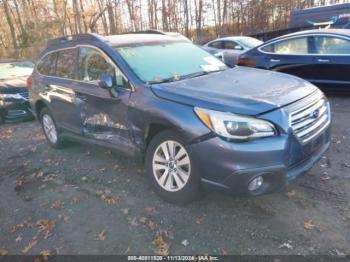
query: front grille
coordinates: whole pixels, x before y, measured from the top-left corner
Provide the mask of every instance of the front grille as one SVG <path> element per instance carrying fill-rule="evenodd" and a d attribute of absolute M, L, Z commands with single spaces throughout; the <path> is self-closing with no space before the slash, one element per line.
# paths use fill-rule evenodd
<path fill-rule="evenodd" d="M 295 111 L 290 114 L 290 124 L 296 137 L 303 143 L 306 143 L 319 134 L 330 124 L 330 113 L 329 104 L 325 97 L 322 97 L 306 106 Z"/>
<path fill-rule="evenodd" d="M 30 99 L 29 98 L 29 93 L 27 92 L 20 92 L 22 93 L 18 93 L 26 100 Z"/>

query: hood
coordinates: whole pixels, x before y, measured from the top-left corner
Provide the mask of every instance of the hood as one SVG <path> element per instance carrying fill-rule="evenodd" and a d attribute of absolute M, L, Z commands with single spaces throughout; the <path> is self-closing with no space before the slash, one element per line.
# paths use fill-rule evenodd
<path fill-rule="evenodd" d="M 158 84 L 152 85 L 152 90 L 158 97 L 194 106 L 220 111 L 249 115 L 255 115 L 263 113 L 291 103 L 300 99 L 314 92 L 317 88 L 306 81 L 296 77 L 271 71 L 256 69 L 245 67 L 235 67 L 235 68 L 219 72 L 213 73 L 200 77 L 168 83 Z"/>
<path fill-rule="evenodd" d="M 28 90 L 26 86 L 26 77 L 17 77 L 19 78 L 4 79 L 0 79 L 0 93 L 6 93 L 10 94 L 14 93 L 23 92 L 29 91 Z"/>

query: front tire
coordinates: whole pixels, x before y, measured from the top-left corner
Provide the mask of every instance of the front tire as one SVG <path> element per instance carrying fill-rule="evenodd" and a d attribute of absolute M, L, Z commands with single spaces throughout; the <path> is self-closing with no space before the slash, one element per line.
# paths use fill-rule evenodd
<path fill-rule="evenodd" d="M 190 202 L 196 199 L 200 196 L 200 177 L 196 169 L 193 164 L 191 153 L 185 145 L 183 140 L 176 132 L 169 130 L 165 130 L 156 135 L 151 141 L 147 149 L 146 156 L 146 168 L 150 182 L 156 193 L 161 196 L 165 200 L 174 203 L 185 203 Z"/>
<path fill-rule="evenodd" d="M 61 148 L 64 146 L 64 142 L 59 133 L 54 119 L 48 108 L 43 108 L 40 113 L 40 122 L 45 135 L 47 140 L 52 147 L 55 148 Z"/>

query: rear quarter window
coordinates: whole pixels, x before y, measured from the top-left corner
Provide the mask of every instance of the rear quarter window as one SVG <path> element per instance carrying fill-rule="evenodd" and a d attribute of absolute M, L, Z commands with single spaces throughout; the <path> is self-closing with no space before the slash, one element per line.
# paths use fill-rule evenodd
<path fill-rule="evenodd" d="M 53 76 L 55 73 L 55 69 L 56 63 L 57 53 L 52 53 L 45 56 L 40 60 L 39 61 L 37 65 L 37 70 L 40 74 L 44 75 Z"/>

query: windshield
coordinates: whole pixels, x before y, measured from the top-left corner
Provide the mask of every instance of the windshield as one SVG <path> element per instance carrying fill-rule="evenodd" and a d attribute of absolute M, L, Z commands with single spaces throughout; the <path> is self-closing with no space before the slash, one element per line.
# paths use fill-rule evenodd
<path fill-rule="evenodd" d="M 249 37 L 244 37 L 246 38 L 242 38 L 236 41 L 238 42 L 242 45 L 248 48 L 253 48 L 257 46 L 262 44 L 263 42 L 255 38 Z"/>
<path fill-rule="evenodd" d="M 28 61 L 25 61 L 21 62 L 0 63 L 0 79 L 7 79 L 19 77 L 23 77 L 31 75 L 34 65 L 32 62 Z"/>
<path fill-rule="evenodd" d="M 169 42 L 159 43 L 153 44 L 122 47 L 116 47 L 115 49 L 123 58 L 128 64 L 133 71 L 143 82 L 152 83 L 159 83 L 167 81 L 175 81 L 183 79 L 187 77 L 193 77 L 212 72 L 223 70 L 227 68 L 225 64 L 207 52 L 197 47 L 191 43 L 185 42 Z"/>

